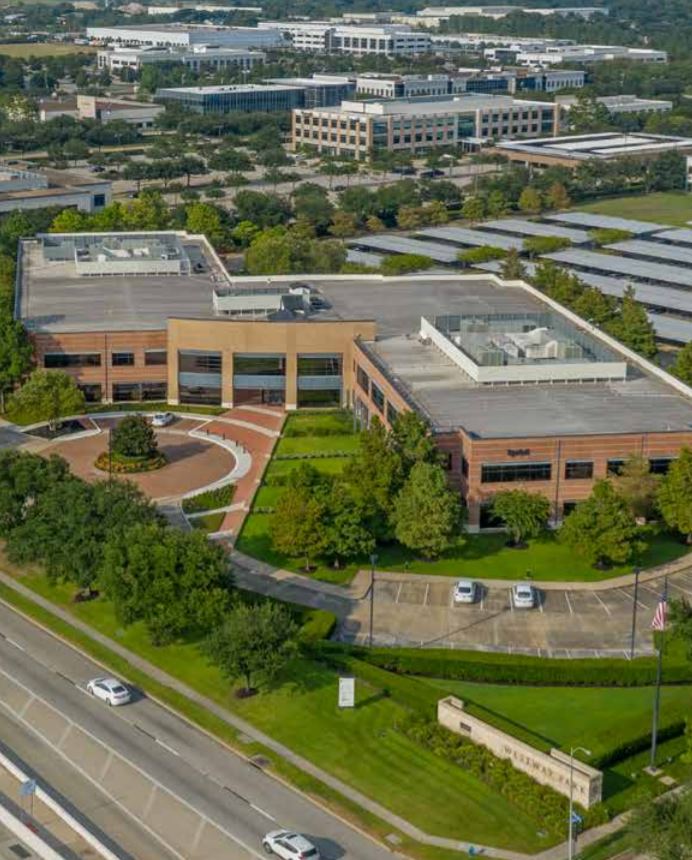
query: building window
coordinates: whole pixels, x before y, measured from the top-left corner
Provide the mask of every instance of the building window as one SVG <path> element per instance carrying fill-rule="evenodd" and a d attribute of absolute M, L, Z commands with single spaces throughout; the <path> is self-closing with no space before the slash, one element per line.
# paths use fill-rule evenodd
<path fill-rule="evenodd" d="M 359 366 L 357 367 L 356 376 L 357 382 L 359 386 L 365 393 L 369 395 L 369 391 L 370 381 L 368 374 Z"/>
<path fill-rule="evenodd" d="M 140 386 L 136 383 L 114 383 L 112 388 L 113 398 L 113 402 L 134 401 L 139 400 Z"/>
<path fill-rule="evenodd" d="M 394 424 L 398 418 L 399 414 L 398 410 L 388 401 L 387 403 L 386 414 L 387 420 L 390 426 L 394 425 Z"/>
<path fill-rule="evenodd" d="M 87 353 L 83 354 L 73 353 L 48 353 L 44 355 L 44 367 L 49 369 L 62 368 L 87 367 L 101 367 L 101 357 L 100 353 Z"/>
<path fill-rule="evenodd" d="M 328 389 L 299 389 L 297 393 L 297 404 L 298 408 L 337 408 L 341 406 L 341 388 L 330 388 Z"/>
<path fill-rule="evenodd" d="M 340 354 L 332 354 L 316 355 L 306 354 L 304 355 L 298 355 L 297 364 L 297 368 L 298 376 L 340 376 L 342 368 L 342 358 Z"/>
<path fill-rule="evenodd" d="M 463 476 L 468 477 L 469 473 L 469 465 L 468 461 L 466 457 L 462 456 L 461 463 L 461 471 Z"/>
<path fill-rule="evenodd" d="M 607 475 L 612 476 L 620 475 L 623 467 L 625 463 L 625 459 L 609 459 L 607 462 Z"/>
<path fill-rule="evenodd" d="M 565 479 L 589 479 L 593 477 L 593 462 L 587 461 L 567 461 L 565 465 Z"/>
<path fill-rule="evenodd" d="M 134 401 L 165 402 L 167 398 L 167 386 L 165 382 L 137 382 L 131 383 L 113 383 L 113 402 Z"/>
<path fill-rule="evenodd" d="M 83 393 L 86 402 L 91 403 L 100 402 L 102 398 L 102 388 L 100 384 L 82 384 L 78 386 Z"/>
<path fill-rule="evenodd" d="M 233 368 L 234 375 L 265 376 L 285 376 L 286 370 L 285 354 L 235 354 Z"/>
<path fill-rule="evenodd" d="M 111 358 L 112 362 L 112 366 L 134 366 L 135 362 L 134 353 L 130 352 L 113 352 Z"/>
<path fill-rule="evenodd" d="M 221 387 L 210 386 L 179 384 L 179 398 L 181 403 L 213 405 L 221 405 Z"/>
<path fill-rule="evenodd" d="M 664 475 L 669 471 L 670 466 L 673 461 L 673 458 L 651 458 L 649 460 L 650 470 L 651 474 Z"/>
<path fill-rule="evenodd" d="M 547 481 L 551 479 L 551 464 L 547 462 L 526 462 L 522 463 L 481 464 L 481 483 L 502 483 L 532 481 Z"/>
<path fill-rule="evenodd" d="M 106 198 L 105 194 L 94 194 L 93 197 L 93 207 L 104 207 L 106 204 Z"/>
<path fill-rule="evenodd" d="M 166 350 L 146 350 L 144 356 L 144 362 L 146 366 L 161 366 L 167 364 L 167 354 Z"/>
<path fill-rule="evenodd" d="M 221 373 L 222 358 L 220 352 L 211 352 L 181 351 L 179 354 L 179 371 L 190 373 Z"/>
<path fill-rule="evenodd" d="M 384 413 L 385 405 L 385 399 L 384 394 L 374 381 L 371 384 L 371 398 L 375 406 L 380 413 Z"/>

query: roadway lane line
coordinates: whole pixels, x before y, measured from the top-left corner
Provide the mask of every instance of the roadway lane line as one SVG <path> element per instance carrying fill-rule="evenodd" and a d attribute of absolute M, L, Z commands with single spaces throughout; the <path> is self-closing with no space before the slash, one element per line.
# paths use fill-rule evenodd
<path fill-rule="evenodd" d="M 181 756 L 179 752 L 165 742 L 156 737 L 155 736 L 154 740 L 157 744 L 170 753 L 178 757 Z"/>
<path fill-rule="evenodd" d="M 597 600 L 608 615 L 609 616 L 612 614 L 610 609 L 607 605 L 601 598 L 595 590 L 592 593 Z"/>
<path fill-rule="evenodd" d="M 27 649 L 23 646 L 14 640 L 2 634 L 3 637 L 7 643 L 20 650 L 26 653 Z"/>
<path fill-rule="evenodd" d="M 276 822 L 276 819 L 269 813 L 260 807 L 253 803 L 250 803 L 251 808 L 272 822 Z"/>

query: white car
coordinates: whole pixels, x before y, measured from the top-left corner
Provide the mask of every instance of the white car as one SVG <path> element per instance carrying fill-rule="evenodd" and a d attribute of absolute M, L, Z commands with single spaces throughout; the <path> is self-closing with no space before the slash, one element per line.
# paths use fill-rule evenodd
<path fill-rule="evenodd" d="M 461 579 L 455 584 L 453 592 L 454 604 L 471 604 L 476 602 L 478 589 L 477 585 L 474 581 L 466 579 Z"/>
<path fill-rule="evenodd" d="M 277 830 L 266 834 L 263 840 L 263 848 L 267 854 L 275 854 L 284 860 L 319 860 L 320 856 L 318 849 L 302 835 L 286 830 Z"/>
<path fill-rule="evenodd" d="M 515 609 L 531 609 L 535 607 L 537 600 L 537 593 L 535 588 L 529 583 L 517 583 L 512 588 L 512 602 Z"/>
<path fill-rule="evenodd" d="M 151 422 L 152 426 L 157 427 L 165 427 L 173 421 L 174 417 L 173 413 L 169 412 L 165 412 L 163 413 L 157 413 L 152 417 Z"/>
<path fill-rule="evenodd" d="M 106 702 L 111 706 L 116 706 L 127 704 L 131 699 L 131 694 L 127 687 L 120 681 L 111 677 L 104 678 L 96 678 L 89 681 L 86 688 L 89 693 L 97 698 Z"/>

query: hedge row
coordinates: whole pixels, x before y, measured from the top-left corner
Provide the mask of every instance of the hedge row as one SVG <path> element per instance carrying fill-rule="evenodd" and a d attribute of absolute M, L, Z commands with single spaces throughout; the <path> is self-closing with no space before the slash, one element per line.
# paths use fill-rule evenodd
<path fill-rule="evenodd" d="M 597 769 L 604 769 L 648 749 L 651 744 L 651 731 L 635 738 L 631 738 L 614 747 L 601 755 L 588 762 Z M 679 737 L 685 734 L 686 724 L 682 719 L 661 726 L 658 730 L 658 743 Z"/>
<path fill-rule="evenodd" d="M 477 682 L 542 686 L 648 686 L 655 683 L 656 661 L 653 656 L 632 660 L 609 658 L 577 659 L 556 659 L 475 651 L 392 648 L 365 648 L 330 642 L 322 645 L 324 651 L 343 651 L 392 673 Z M 669 659 L 664 667 L 663 681 L 667 684 L 692 683 L 692 662 Z"/>
<path fill-rule="evenodd" d="M 313 643 L 328 639 L 332 634 L 337 622 L 336 616 L 332 613 L 326 610 L 312 610 L 308 618 L 302 626 L 300 630 L 299 639 L 305 644 Z"/>
<path fill-rule="evenodd" d="M 279 454 L 274 454 L 273 460 L 305 460 L 325 458 L 350 458 L 354 456 L 354 451 L 318 451 L 314 452 Z"/>
<path fill-rule="evenodd" d="M 193 513 L 211 510 L 224 507 L 231 504 L 235 491 L 235 485 L 230 484 L 219 488 L 202 492 L 196 495 L 183 499 L 182 508 L 185 513 Z"/>

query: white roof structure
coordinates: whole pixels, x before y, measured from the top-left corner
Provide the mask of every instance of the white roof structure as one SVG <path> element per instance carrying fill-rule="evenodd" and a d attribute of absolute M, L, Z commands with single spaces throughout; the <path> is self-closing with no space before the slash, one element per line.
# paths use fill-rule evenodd
<path fill-rule="evenodd" d="M 585 212 L 576 212 L 549 213 L 544 218 L 549 221 L 557 221 L 561 223 L 572 224 L 590 229 L 613 229 L 624 230 L 638 235 L 652 233 L 665 230 L 667 226 L 651 222 Z"/>

